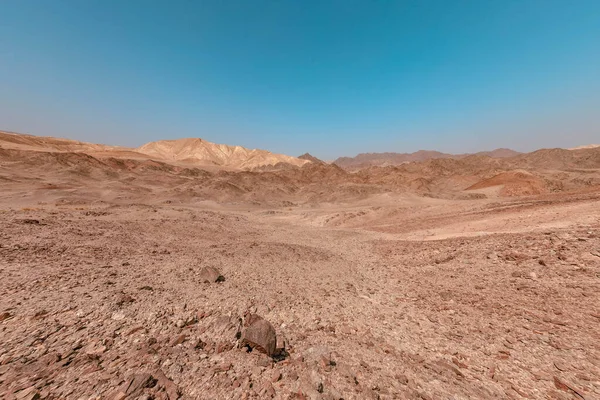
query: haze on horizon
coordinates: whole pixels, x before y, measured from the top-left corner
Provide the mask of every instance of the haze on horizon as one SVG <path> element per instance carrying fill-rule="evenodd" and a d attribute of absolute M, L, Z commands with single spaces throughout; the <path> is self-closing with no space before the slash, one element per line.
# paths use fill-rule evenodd
<path fill-rule="evenodd" d="M 230 2 L 98 1 L 93 2 L 25 0 L 1 3 L 0 46 L 0 129 L 117 145 L 137 146 L 154 140 L 199 137 L 213 142 L 257 148 L 296 156 L 306 151 L 325 160 L 365 152 L 410 152 L 423 149 L 462 153 L 505 147 L 523 151 L 544 147 L 571 147 L 600 142 L 600 122 L 597 115 L 600 104 L 600 2 L 592 1 L 426 1 L 370 2 L 365 1 L 295 2 L 249 1 Z"/>

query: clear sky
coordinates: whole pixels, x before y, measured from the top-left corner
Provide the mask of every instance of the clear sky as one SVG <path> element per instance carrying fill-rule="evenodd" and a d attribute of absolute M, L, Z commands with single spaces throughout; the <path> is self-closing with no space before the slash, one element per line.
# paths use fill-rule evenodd
<path fill-rule="evenodd" d="M 298 155 L 307 151 L 326 159 L 363 152 L 434 150 L 465 152 L 507 147 L 525 151 L 542 147 L 566 147 L 600 142 L 600 0 L 363 0 L 308 1 L 288 0 L 185 0 L 165 1 L 140 0 L 0 0 L 0 129 L 40 135 L 51 135 L 101 143 L 137 146 L 152 140 L 197 136 L 212 141 Z"/>

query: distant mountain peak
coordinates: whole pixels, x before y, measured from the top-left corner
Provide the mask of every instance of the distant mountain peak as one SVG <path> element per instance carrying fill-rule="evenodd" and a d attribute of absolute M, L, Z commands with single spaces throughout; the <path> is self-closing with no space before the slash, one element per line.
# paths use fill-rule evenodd
<path fill-rule="evenodd" d="M 325 164 L 325 162 L 313 156 L 309 153 L 305 153 L 297 158 L 309 161 L 316 164 Z"/>

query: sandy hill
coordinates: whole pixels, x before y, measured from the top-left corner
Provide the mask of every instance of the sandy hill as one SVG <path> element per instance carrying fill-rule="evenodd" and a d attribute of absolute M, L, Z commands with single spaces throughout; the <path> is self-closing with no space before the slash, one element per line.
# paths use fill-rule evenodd
<path fill-rule="evenodd" d="M 571 148 L 567 149 L 570 150 L 578 150 L 585 149 L 596 148 L 600 147 L 600 144 L 590 144 L 588 145 L 584 145 Z"/>
<path fill-rule="evenodd" d="M 158 141 L 146 144 L 136 149 L 127 147 L 102 145 L 52 137 L 44 137 L 0 131 L 0 147 L 6 149 L 49 152 L 60 152 L 83 153 L 101 158 L 111 157 L 123 159 L 152 159 L 160 161 L 184 163 L 191 166 L 212 167 L 234 169 L 251 169 L 259 167 L 276 166 L 282 168 L 286 166 L 301 166 L 310 162 L 282 154 L 275 154 L 265 150 L 249 149 L 239 146 L 231 146 L 213 143 L 197 138 Z"/>
<path fill-rule="evenodd" d="M 77 152 L 87 152 L 110 151 L 128 150 L 127 148 L 118 146 L 112 146 L 83 142 L 67 139 L 48 137 L 44 137 L 31 135 L 0 131 L 0 148 L 38 151 Z"/>
<path fill-rule="evenodd" d="M 520 153 L 510 149 L 502 148 L 491 151 L 486 151 L 473 154 L 449 154 L 436 151 L 422 150 L 412 153 L 396 153 L 392 152 L 376 153 L 361 153 L 354 157 L 340 157 L 333 162 L 342 168 L 351 169 L 358 169 L 373 166 L 384 166 L 399 165 L 409 162 L 419 162 L 434 159 L 444 159 L 449 158 L 458 159 L 468 157 L 472 155 L 485 156 L 496 158 L 504 158 L 516 156 Z"/>
<path fill-rule="evenodd" d="M 255 149 L 249 149 L 239 146 L 232 146 L 221 144 L 217 144 L 198 138 L 185 138 L 187 139 L 169 140 L 165 140 L 147 143 L 136 150 L 139 152 L 160 159 L 168 161 L 176 161 L 187 162 L 193 164 L 203 164 L 223 166 L 242 169 L 248 169 L 266 165 L 275 165 L 282 162 L 298 166 L 304 165 L 308 161 L 281 154 L 275 154 L 265 150 Z"/>

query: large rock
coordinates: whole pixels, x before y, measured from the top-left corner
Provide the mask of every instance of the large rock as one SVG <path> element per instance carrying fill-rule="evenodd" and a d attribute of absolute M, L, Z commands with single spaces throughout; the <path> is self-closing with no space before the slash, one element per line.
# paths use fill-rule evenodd
<path fill-rule="evenodd" d="M 246 317 L 245 326 L 242 335 L 242 344 L 265 353 L 269 356 L 275 355 L 277 342 L 276 331 L 270 323 L 261 317 L 255 314 L 251 314 Z"/>
<path fill-rule="evenodd" d="M 201 282 L 205 283 L 209 283 L 220 282 L 224 281 L 225 279 L 216 268 L 212 267 L 203 267 L 200 272 L 200 278 Z"/>

